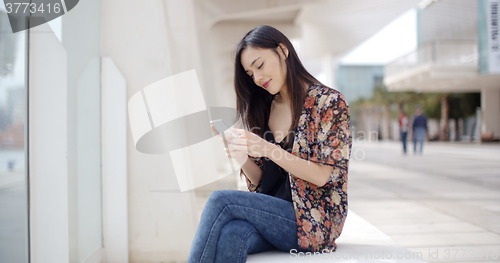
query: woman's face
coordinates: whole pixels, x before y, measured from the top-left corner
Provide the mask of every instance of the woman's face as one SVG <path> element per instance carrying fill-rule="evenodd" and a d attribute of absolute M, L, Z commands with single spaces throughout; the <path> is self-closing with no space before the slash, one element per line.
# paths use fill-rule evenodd
<path fill-rule="evenodd" d="M 285 85 L 286 73 L 285 58 L 288 53 L 288 51 L 285 46 L 281 44 L 285 53 L 284 54 L 278 46 L 277 50 L 280 54 L 281 58 L 273 51 L 270 49 L 264 49 L 248 47 L 241 52 L 241 64 L 248 75 L 251 76 L 256 85 L 263 88 L 273 95 L 279 92 Z M 282 67 L 280 63 L 280 59 L 283 64 Z"/>

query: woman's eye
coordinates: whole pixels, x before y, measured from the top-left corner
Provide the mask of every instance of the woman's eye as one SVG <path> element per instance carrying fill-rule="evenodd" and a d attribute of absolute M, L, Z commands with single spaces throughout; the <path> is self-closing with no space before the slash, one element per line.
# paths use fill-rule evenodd
<path fill-rule="evenodd" d="M 259 69 L 263 66 L 263 62 L 258 68 Z"/>

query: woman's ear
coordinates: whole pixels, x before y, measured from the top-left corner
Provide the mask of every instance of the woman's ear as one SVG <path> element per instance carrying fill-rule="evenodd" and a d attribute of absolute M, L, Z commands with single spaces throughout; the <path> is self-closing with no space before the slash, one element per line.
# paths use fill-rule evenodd
<path fill-rule="evenodd" d="M 279 44 L 279 45 L 283 55 L 285 56 L 285 60 L 288 56 L 289 52 L 286 46 L 282 43 Z"/>

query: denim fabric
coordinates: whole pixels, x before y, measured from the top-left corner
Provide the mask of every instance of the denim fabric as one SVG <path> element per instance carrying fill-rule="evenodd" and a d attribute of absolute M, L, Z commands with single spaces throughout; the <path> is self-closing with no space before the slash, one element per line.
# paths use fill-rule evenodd
<path fill-rule="evenodd" d="M 248 254 L 258 253 L 277 249 L 288 253 L 292 249 L 297 249 L 297 252 L 307 252 L 298 246 L 296 218 L 293 203 L 265 194 L 234 190 L 219 190 L 211 194 L 203 210 L 198 228 L 193 241 L 187 263 L 237 262 L 245 262 Z"/>
<path fill-rule="evenodd" d="M 420 147 L 419 151 L 421 155 L 423 148 L 423 146 L 425 138 L 426 129 L 422 127 L 416 127 L 414 130 L 413 143 L 414 141 L 414 151 L 416 154 L 417 150 L 417 139 L 420 143 Z"/>
<path fill-rule="evenodd" d="M 407 151 L 407 132 L 401 132 L 401 141 L 402 139 L 404 153 L 408 152 Z"/>

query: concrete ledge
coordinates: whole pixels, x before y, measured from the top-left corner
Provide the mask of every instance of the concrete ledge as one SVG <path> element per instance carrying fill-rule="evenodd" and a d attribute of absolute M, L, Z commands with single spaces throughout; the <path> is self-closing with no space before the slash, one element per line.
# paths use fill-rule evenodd
<path fill-rule="evenodd" d="M 399 245 L 388 236 L 352 211 L 353 210 L 349 210 L 342 234 L 337 240 L 337 251 L 330 253 L 302 253 L 300 254 L 294 251 L 290 253 L 276 250 L 257 254 L 248 255 L 247 262 L 272 263 L 299 262 L 381 262 L 389 263 L 392 262 L 409 262 L 420 263 L 427 262 L 422 259 L 423 256 L 413 252 Z"/>

